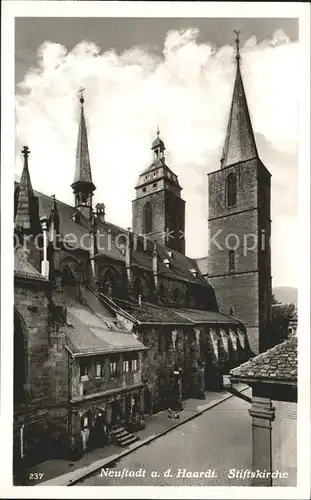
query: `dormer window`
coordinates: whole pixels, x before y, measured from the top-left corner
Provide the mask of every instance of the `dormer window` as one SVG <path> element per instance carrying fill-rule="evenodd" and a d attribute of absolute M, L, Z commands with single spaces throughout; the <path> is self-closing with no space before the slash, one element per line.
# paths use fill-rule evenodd
<path fill-rule="evenodd" d="M 173 252 L 171 251 L 166 252 L 168 253 L 170 259 L 174 258 L 173 257 Z"/>
<path fill-rule="evenodd" d="M 170 267 L 170 263 L 169 259 L 166 258 L 164 259 L 163 260 L 164 265 L 168 268 Z"/>
<path fill-rule="evenodd" d="M 157 187 L 157 183 L 154 183 L 153 185 L 153 189 L 156 189 Z"/>

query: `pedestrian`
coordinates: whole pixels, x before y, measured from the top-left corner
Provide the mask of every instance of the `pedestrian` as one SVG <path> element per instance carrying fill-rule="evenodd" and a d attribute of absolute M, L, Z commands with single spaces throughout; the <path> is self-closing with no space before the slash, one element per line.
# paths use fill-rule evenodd
<path fill-rule="evenodd" d="M 168 418 L 172 418 L 172 412 L 171 408 L 168 408 Z"/>
<path fill-rule="evenodd" d="M 176 410 L 174 416 L 175 419 L 179 419 L 180 417 L 178 412 Z"/>

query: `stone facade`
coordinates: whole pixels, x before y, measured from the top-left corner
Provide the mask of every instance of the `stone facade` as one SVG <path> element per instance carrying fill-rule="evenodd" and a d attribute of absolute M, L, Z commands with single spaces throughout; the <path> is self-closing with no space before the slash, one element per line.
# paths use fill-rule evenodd
<path fill-rule="evenodd" d="M 261 350 L 265 349 L 267 332 L 270 324 L 271 284 L 270 239 L 271 228 L 270 213 L 270 175 L 259 160 L 255 159 L 242 163 L 209 174 L 209 226 L 210 238 L 209 261 L 209 281 L 215 290 L 220 310 L 227 313 L 231 313 L 242 321 L 252 332 L 250 340 L 252 348 L 256 354 Z M 226 198 L 226 181 L 233 172 L 237 178 L 236 196 L 236 204 L 229 208 Z M 235 265 L 232 271 L 229 267 L 229 252 L 234 251 Z"/>

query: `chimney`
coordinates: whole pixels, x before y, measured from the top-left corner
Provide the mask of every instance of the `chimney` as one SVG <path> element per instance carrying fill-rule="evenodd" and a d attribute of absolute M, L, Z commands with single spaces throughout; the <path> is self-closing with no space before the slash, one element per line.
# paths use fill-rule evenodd
<path fill-rule="evenodd" d="M 105 217 L 106 211 L 105 204 L 103 203 L 97 203 L 95 209 L 96 207 L 96 212 L 98 220 L 100 223 L 104 223 L 105 221 Z"/>

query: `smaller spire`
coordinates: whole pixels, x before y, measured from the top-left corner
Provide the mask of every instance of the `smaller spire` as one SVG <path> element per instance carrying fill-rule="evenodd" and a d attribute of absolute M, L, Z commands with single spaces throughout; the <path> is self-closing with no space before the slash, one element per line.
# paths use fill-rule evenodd
<path fill-rule="evenodd" d="M 164 161 L 164 152 L 166 148 L 164 143 L 160 138 L 160 131 L 159 126 L 157 126 L 156 133 L 157 136 L 152 143 L 152 149 L 154 153 L 155 160 L 160 160 Z"/>
<path fill-rule="evenodd" d="M 32 219 L 32 215 L 34 204 L 34 195 L 31 181 L 28 166 L 28 159 L 30 152 L 28 146 L 24 146 L 21 152 L 23 156 L 23 169 L 19 186 L 17 201 L 16 213 L 15 220 L 15 226 L 23 229 L 30 230 L 33 223 Z"/>
<path fill-rule="evenodd" d="M 89 192 L 92 192 L 96 189 L 92 181 L 92 177 L 90 161 L 89 154 L 87 132 L 86 123 L 84 113 L 84 107 L 83 105 L 85 101 L 84 98 L 83 93 L 85 89 L 81 87 L 78 92 L 79 92 L 80 96 L 79 100 L 81 104 L 80 121 L 79 126 L 77 146 L 76 155 L 76 166 L 75 171 L 74 182 L 72 185 L 73 189 L 78 188 L 79 184 L 83 183 L 85 187 L 88 186 L 89 188 Z"/>

